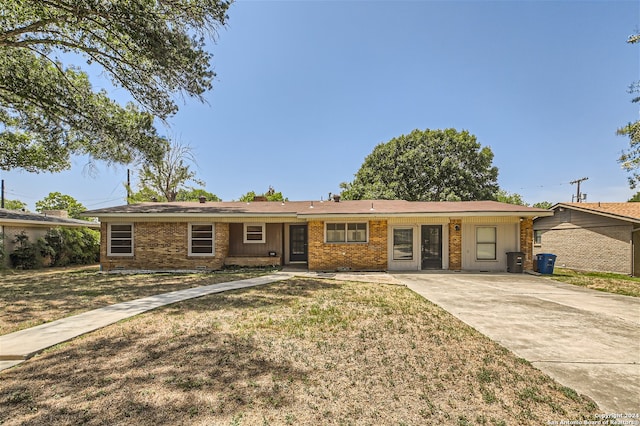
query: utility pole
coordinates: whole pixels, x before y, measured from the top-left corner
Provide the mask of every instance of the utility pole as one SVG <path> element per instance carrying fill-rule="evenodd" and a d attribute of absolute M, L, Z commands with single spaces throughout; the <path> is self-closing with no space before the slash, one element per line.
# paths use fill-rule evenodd
<path fill-rule="evenodd" d="M 584 181 L 588 180 L 588 177 L 583 177 L 583 178 L 575 180 L 570 182 L 570 184 L 577 184 L 576 198 L 576 202 L 580 203 L 581 202 L 583 201 L 582 196 L 582 194 L 580 190 L 580 185 L 582 181 Z M 586 199 L 586 193 L 584 198 Z"/>
<path fill-rule="evenodd" d="M 5 207 L 5 183 L 4 179 L 1 180 L 0 197 L 0 208 L 4 209 Z"/>
<path fill-rule="evenodd" d="M 129 201 L 131 196 L 130 189 L 131 182 L 130 181 L 130 169 L 127 169 L 127 203 L 128 205 L 130 201 Z"/>

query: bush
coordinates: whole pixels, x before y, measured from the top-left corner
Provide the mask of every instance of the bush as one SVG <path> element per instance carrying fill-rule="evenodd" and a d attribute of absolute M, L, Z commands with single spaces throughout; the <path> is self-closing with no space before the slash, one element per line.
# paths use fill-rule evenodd
<path fill-rule="evenodd" d="M 42 257 L 38 245 L 31 243 L 28 236 L 27 236 L 24 231 L 17 235 L 13 241 L 17 245 L 14 250 L 9 256 L 12 266 L 17 269 L 36 269 L 42 267 Z"/>
<path fill-rule="evenodd" d="M 65 228 L 55 228 L 48 231 L 44 238 L 47 247 L 50 251 L 51 261 L 52 266 L 65 266 L 75 264 L 91 264 L 99 261 L 100 245 L 100 232 L 86 228 L 79 228 L 75 229 Z M 41 255 L 46 255 L 42 251 Z"/>

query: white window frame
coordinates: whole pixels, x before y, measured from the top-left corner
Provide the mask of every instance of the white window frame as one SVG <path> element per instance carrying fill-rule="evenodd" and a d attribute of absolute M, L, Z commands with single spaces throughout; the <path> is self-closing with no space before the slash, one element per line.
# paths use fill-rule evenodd
<path fill-rule="evenodd" d="M 107 228 L 107 255 L 113 257 L 133 257 L 135 252 L 134 241 L 134 223 L 108 223 Z M 131 253 L 113 253 L 112 250 L 112 226 L 130 226 L 131 232 L 130 240 L 131 242 Z M 129 240 L 126 238 L 119 238 L 116 240 Z"/>
<path fill-rule="evenodd" d="M 188 256 L 207 257 L 215 257 L 215 224 L 211 223 L 188 223 Z M 192 243 L 195 239 L 195 241 L 201 240 L 206 241 L 211 240 L 211 253 L 194 253 L 192 250 L 193 246 Z M 193 238 L 193 226 L 211 226 L 211 238 Z"/>
<path fill-rule="evenodd" d="M 533 240 L 534 246 L 541 246 L 542 244 L 542 239 L 543 231 L 541 230 L 534 230 L 533 233 Z"/>
<path fill-rule="evenodd" d="M 328 244 L 365 244 L 369 242 L 369 223 L 366 221 L 350 221 L 348 222 L 325 222 L 324 229 L 324 242 Z M 345 236 L 343 241 L 329 241 L 327 237 L 328 232 L 327 227 L 331 224 L 340 224 L 344 225 L 344 232 Z M 348 226 L 351 224 L 365 224 L 365 241 L 349 241 L 349 231 Z"/>
<path fill-rule="evenodd" d="M 266 223 L 243 223 L 243 242 L 247 244 L 262 243 L 266 243 Z M 249 239 L 247 237 L 249 234 L 248 227 L 258 226 L 262 228 L 260 232 L 261 236 L 261 240 Z M 258 234 L 258 232 L 251 232 L 251 234 Z"/>
<path fill-rule="evenodd" d="M 399 262 L 414 262 L 414 246 L 415 242 L 414 227 L 393 227 L 391 235 L 391 244 L 392 260 Z M 396 244 L 395 243 L 395 230 L 402 231 L 409 231 L 411 234 L 411 256 L 408 258 L 396 258 L 395 251 Z"/>
<path fill-rule="evenodd" d="M 497 261 L 498 241 L 498 231 L 496 226 L 477 226 L 475 232 L 476 233 L 475 237 L 475 253 L 476 261 L 486 261 L 488 262 Z M 494 258 L 480 258 L 478 255 L 479 244 L 489 245 L 487 244 L 493 244 L 494 248 Z M 481 229 L 494 229 L 494 242 L 488 241 L 479 241 L 478 232 Z"/>

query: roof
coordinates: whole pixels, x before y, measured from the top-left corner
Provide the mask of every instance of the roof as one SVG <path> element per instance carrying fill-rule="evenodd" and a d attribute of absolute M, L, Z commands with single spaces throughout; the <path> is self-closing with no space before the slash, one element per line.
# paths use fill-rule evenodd
<path fill-rule="evenodd" d="M 552 207 L 553 210 L 562 207 L 599 215 L 617 219 L 640 223 L 640 202 L 635 202 L 599 203 L 584 203 L 559 203 Z"/>
<path fill-rule="evenodd" d="M 380 216 L 408 215 L 415 216 L 453 216 L 500 215 L 533 217 L 553 215 L 549 210 L 490 201 L 442 202 L 415 202 L 399 200 L 349 200 L 340 202 L 328 201 L 249 202 L 183 202 L 161 203 L 156 202 L 133 204 L 87 211 L 87 215 L 102 217 L 150 215 L 161 216 L 268 216 L 298 217 L 363 215 Z"/>
<path fill-rule="evenodd" d="M 0 225 L 14 224 L 42 226 L 56 226 L 79 227 L 86 227 L 97 228 L 101 225 L 98 224 L 100 223 L 70 218 L 63 218 L 56 216 L 14 210 L 0 209 Z"/>

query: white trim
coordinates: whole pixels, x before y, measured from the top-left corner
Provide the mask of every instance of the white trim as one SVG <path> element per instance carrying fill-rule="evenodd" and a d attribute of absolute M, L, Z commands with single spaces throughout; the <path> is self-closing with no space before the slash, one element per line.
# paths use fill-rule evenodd
<path fill-rule="evenodd" d="M 262 243 L 266 243 L 266 224 L 264 223 L 244 223 L 243 226 L 243 242 L 246 244 Z M 247 236 L 247 227 L 249 226 L 260 226 L 261 228 L 261 239 L 259 240 L 248 239 Z"/>
<path fill-rule="evenodd" d="M 197 257 L 215 257 L 215 223 L 188 223 L 188 256 Z M 211 241 L 212 253 L 193 253 L 192 250 L 193 233 L 192 226 L 211 226 L 211 231 L 212 235 L 211 237 Z M 201 238 L 201 240 L 207 240 L 209 239 Z"/>
<path fill-rule="evenodd" d="M 474 231 L 475 235 L 474 237 L 475 243 L 475 260 L 478 262 L 496 262 L 498 259 L 498 227 L 494 225 L 479 225 L 474 227 Z M 494 257 L 490 259 L 488 258 L 478 258 L 478 244 L 493 244 L 494 248 Z M 494 232 L 494 242 L 478 242 L 478 230 L 481 228 L 492 228 Z"/>
<path fill-rule="evenodd" d="M 134 241 L 135 240 L 134 235 L 134 223 L 107 223 L 107 256 L 112 257 L 133 257 L 135 252 Z M 125 226 L 130 226 L 131 231 L 131 238 L 130 236 L 131 244 L 131 253 L 112 253 L 112 227 L 113 225 L 120 226 L 127 225 Z M 128 239 L 123 238 L 124 241 Z"/>

